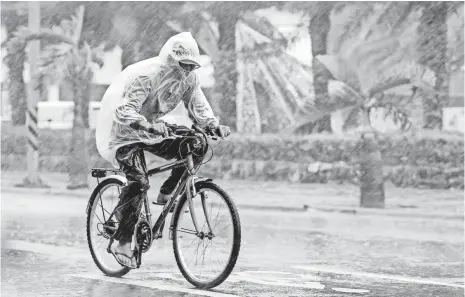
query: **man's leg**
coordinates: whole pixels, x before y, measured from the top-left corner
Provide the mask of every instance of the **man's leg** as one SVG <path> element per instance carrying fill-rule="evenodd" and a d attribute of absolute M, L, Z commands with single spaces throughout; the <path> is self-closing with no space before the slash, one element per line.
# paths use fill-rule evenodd
<path fill-rule="evenodd" d="M 185 140 L 178 138 L 174 139 L 169 139 L 165 140 L 159 144 L 149 147 L 143 148 L 153 154 L 166 159 L 180 159 L 186 156 L 187 152 L 187 144 L 188 140 Z M 160 189 L 160 193 L 157 199 L 157 203 L 166 203 L 172 194 L 180 180 L 185 170 L 185 167 L 180 167 L 172 169 L 171 173 L 167 180 L 163 183 Z M 194 160 L 194 164 L 199 164 L 203 159 L 206 153 L 206 145 L 203 149 L 199 149 L 195 151 Z"/>
<path fill-rule="evenodd" d="M 116 158 L 122 170 L 125 174 L 128 181 L 128 185 L 123 187 L 118 205 L 115 209 L 115 215 L 119 222 L 119 226 L 114 236 L 118 243 L 113 250 L 117 253 L 118 259 L 123 263 L 131 266 L 135 266 L 135 259 L 129 260 L 133 254 L 131 250 L 131 243 L 134 230 L 136 224 L 142 207 L 142 194 L 148 187 L 148 181 L 139 163 L 138 149 L 137 145 L 131 145 L 120 148 L 116 154 Z"/>

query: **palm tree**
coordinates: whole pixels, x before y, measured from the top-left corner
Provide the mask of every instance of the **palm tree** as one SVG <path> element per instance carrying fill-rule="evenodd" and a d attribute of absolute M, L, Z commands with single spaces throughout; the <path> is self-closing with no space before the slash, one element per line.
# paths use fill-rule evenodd
<path fill-rule="evenodd" d="M 17 37 L 10 38 L 6 43 L 7 54 L 4 58 L 4 61 L 8 68 L 9 72 L 8 94 L 12 110 L 12 125 L 25 125 L 26 120 L 27 100 L 24 80 L 23 76 L 24 68 L 24 64 L 26 60 L 25 47 L 24 41 Z"/>
<path fill-rule="evenodd" d="M 423 123 L 425 128 L 431 129 L 436 128 L 442 129 L 442 110 L 448 98 L 449 77 L 449 73 L 446 68 L 447 64 L 447 49 L 448 45 L 447 26 L 447 17 L 450 4 L 447 2 L 425 2 L 421 4 L 423 7 L 418 30 L 419 39 L 418 40 L 418 51 L 420 55 L 419 62 L 427 66 L 433 70 L 436 75 L 435 89 L 436 93 L 422 93 L 424 114 Z"/>
<path fill-rule="evenodd" d="M 374 112 L 383 112 L 386 119 L 391 119 L 396 125 L 398 129 L 404 131 L 410 128 L 411 123 L 407 112 L 403 110 L 403 103 L 385 99 L 383 93 L 388 90 L 403 85 L 411 85 L 413 91 L 412 98 L 416 89 L 433 90 L 432 72 L 414 62 L 402 59 L 396 64 L 383 70 L 373 71 L 370 64 L 359 63 L 364 59 L 368 59 L 391 43 L 398 45 L 398 41 L 394 38 L 389 40 L 364 44 L 358 47 L 351 54 L 351 59 L 347 60 L 339 56 L 325 55 L 316 58 L 325 66 L 332 76 L 328 86 L 329 97 L 336 102 L 351 102 L 347 108 L 347 116 L 345 120 L 345 125 L 359 125 L 358 131 L 362 138 L 362 146 L 360 150 L 361 161 L 360 165 L 361 175 L 360 179 L 361 193 L 361 207 L 383 208 L 385 201 L 383 182 L 384 178 L 382 170 L 382 157 L 377 143 L 375 131 L 371 125 Z M 372 79 L 367 80 L 371 75 Z"/>
<path fill-rule="evenodd" d="M 448 62 L 448 66 L 447 68 L 450 73 L 453 73 L 459 71 L 463 71 L 464 61 L 464 33 L 465 21 L 463 7 L 463 2 L 454 2 L 454 4 L 461 4 L 456 7 L 452 7 L 449 19 L 450 23 L 450 35 L 447 58 Z"/>
<path fill-rule="evenodd" d="M 19 28 L 27 24 L 27 3 L 13 2 L 7 2 L 2 7 L 2 23 L 6 26 L 9 36 L 2 46 L 6 46 L 7 54 L 4 58 L 5 63 L 9 69 L 9 97 L 12 108 L 12 125 L 24 125 L 26 117 L 27 104 L 24 79 L 23 78 L 24 66 L 26 59 L 26 55 L 25 50 L 27 43 L 24 39 L 27 36 L 19 34 L 14 34 Z M 87 41 L 92 46 L 99 45 L 103 42 L 108 44 L 107 49 L 113 48 L 115 43 L 108 42 L 107 38 L 111 30 L 112 23 L 111 20 L 112 15 L 108 13 L 111 2 L 68 2 L 51 1 L 41 4 L 41 24 L 46 27 L 58 23 L 61 19 L 70 17 L 70 11 L 75 11 L 78 7 L 83 5 L 87 7 L 82 29 L 81 40 Z M 43 47 L 49 42 L 56 42 L 53 36 L 49 34 L 42 39 L 41 47 Z"/>
<path fill-rule="evenodd" d="M 7 53 L 3 60 L 9 71 L 8 93 L 12 111 L 12 125 L 25 125 L 27 105 L 25 85 L 23 77 L 24 67 L 24 63 L 26 59 L 24 42 L 18 38 L 13 37 L 6 40 L 1 46 L 5 46 Z M 1 12 L 2 22 L 5 26 L 8 33 L 16 31 L 21 26 L 27 25 L 27 15 L 18 13 L 17 9 L 14 7 L 8 7 L 8 4 L 4 4 Z"/>
<path fill-rule="evenodd" d="M 132 64 L 144 59 L 157 55 L 161 47 L 168 38 L 168 27 L 165 23 L 174 15 L 177 13 L 184 2 L 135 2 L 121 1 L 117 2 L 99 1 L 65 2 L 56 1 L 54 5 L 44 8 L 42 21 L 44 25 L 58 23 L 61 19 L 70 17 L 70 11 L 74 11 L 80 6 L 86 7 L 81 40 L 86 41 L 92 47 L 98 46 L 103 43 L 105 44 L 105 50 L 110 50 L 118 45 L 122 50 L 122 63 L 123 69 Z"/>
<path fill-rule="evenodd" d="M 220 112 L 221 122 L 236 130 L 236 99 L 238 84 L 237 55 L 236 40 L 236 26 L 239 20 L 248 12 L 277 5 L 280 2 L 234 2 L 226 1 L 224 2 L 194 2 L 185 4 L 180 15 L 175 19 L 181 23 L 183 28 L 188 28 L 194 32 L 202 33 L 201 27 L 207 23 L 215 23 L 216 30 L 214 40 L 214 48 L 218 49 L 214 54 L 210 54 L 215 71 L 214 72 L 215 84 L 213 93 L 216 99 L 212 100 L 214 110 Z"/>
<path fill-rule="evenodd" d="M 213 61 L 215 70 L 214 74 L 215 82 L 214 93 L 220 94 L 219 100 L 223 117 L 221 122 L 235 129 L 236 127 L 236 106 L 235 102 L 238 76 L 236 66 L 236 25 L 239 19 L 241 12 L 233 2 L 223 2 L 212 6 L 211 11 L 218 23 L 218 33 L 219 31 L 218 45 L 219 51 L 217 59 Z"/>
<path fill-rule="evenodd" d="M 320 105 L 327 100 L 328 94 L 328 81 L 329 77 L 323 66 L 315 58 L 319 55 L 327 55 L 327 45 L 328 35 L 331 27 L 330 16 L 334 4 L 330 2 L 315 2 L 311 11 L 309 30 L 311 41 L 313 79 L 315 100 L 315 104 Z M 313 123 L 318 132 L 327 131 L 331 132 L 331 120 L 329 114 Z"/>
<path fill-rule="evenodd" d="M 333 43 L 333 52 L 342 53 L 352 46 L 356 45 L 361 41 L 372 40 L 378 36 L 386 36 L 387 32 L 391 35 L 404 35 L 404 53 L 409 52 L 411 58 L 432 70 L 437 78 L 435 82 L 435 91 L 426 93 L 420 90 L 420 94 L 423 102 L 423 128 L 442 128 L 442 109 L 447 99 L 450 72 L 453 71 L 448 65 L 458 70 L 457 63 L 463 65 L 463 41 L 463 29 L 458 33 L 459 37 L 458 47 L 448 53 L 448 27 L 447 22 L 451 11 L 458 10 L 464 4 L 460 2 L 394 2 L 383 4 L 377 3 L 370 5 L 346 4 L 352 11 L 347 22 Z M 462 53 L 457 55 L 457 50 Z M 365 34 L 359 34 L 364 30 Z M 394 59 L 397 55 L 391 55 Z"/>
<path fill-rule="evenodd" d="M 411 48 L 415 41 L 412 37 L 416 29 L 414 7 L 411 3 L 373 3 L 361 5 L 357 3 L 326 5 L 322 3 L 305 3 L 306 8 L 311 19 L 309 28 L 312 40 L 312 48 L 316 103 L 308 108 L 311 118 L 298 120 L 295 128 L 313 123 L 333 111 L 342 110 L 345 116 L 343 129 L 357 127 L 362 138 L 360 152 L 360 169 L 361 207 L 383 207 L 385 202 L 381 154 L 371 124 L 373 111 L 382 112 L 396 123 L 399 129 L 404 130 L 410 128 L 410 121 L 406 111 L 402 111 L 402 102 L 390 102 L 383 98 L 384 91 L 406 84 L 413 86 L 413 89 L 428 89 L 433 83 L 427 76 L 431 76 L 431 72 L 415 63 L 414 53 Z M 338 27 L 329 35 L 331 23 L 330 13 L 342 14 L 347 21 Z M 322 45 L 323 40 L 332 42 Z M 328 51 L 333 55 L 324 55 Z M 329 96 L 324 96 L 327 89 Z"/>
<path fill-rule="evenodd" d="M 412 3 L 373 3 L 361 5 L 357 3 L 337 4 L 331 7 L 318 3 L 305 4 L 310 12 L 310 32 L 312 37 L 313 57 L 316 100 L 314 105 L 309 107 L 309 115 L 315 115 L 312 109 L 318 110 L 320 115 L 309 120 L 298 121 L 296 127 L 301 127 L 312 123 L 333 111 L 342 110 L 345 116 L 344 130 L 350 127 L 358 127 L 362 138 L 362 145 L 359 152 L 361 157 L 360 167 L 361 207 L 384 207 L 385 202 L 381 154 L 373 131 L 370 127 L 370 119 L 374 110 L 382 111 L 397 124 L 399 129 L 404 130 L 411 125 L 406 112 L 398 108 L 403 105 L 399 102 L 383 102 L 383 93 L 391 88 L 410 83 L 415 89 L 432 89 L 427 86 L 433 84 L 430 79 L 426 84 L 424 76 L 426 70 L 415 63 L 414 54 L 411 49 L 415 41 L 412 37 L 416 31 L 414 9 Z M 330 39 L 328 35 L 330 24 L 329 12 L 337 14 L 345 13 L 346 22 L 338 27 L 339 35 L 333 33 Z M 333 55 L 318 55 L 315 60 L 315 52 L 325 53 L 327 51 Z M 323 45 L 320 43 L 331 39 L 331 43 Z M 328 84 L 327 72 L 322 69 L 329 71 L 330 79 Z M 324 96 L 327 89 L 329 96 Z"/>
<path fill-rule="evenodd" d="M 77 10 L 76 15 L 69 20 L 62 20 L 59 26 L 54 26 L 50 29 L 43 29 L 38 33 L 32 33 L 26 28 L 20 28 L 15 35 L 26 43 L 31 40 L 38 39 L 44 39 L 49 41 L 49 44 L 43 49 L 42 53 L 40 70 L 41 74 L 52 80 L 58 80 L 69 81 L 72 87 L 74 103 L 74 116 L 71 140 L 71 147 L 69 153 L 68 171 L 70 178 L 68 189 L 74 189 L 83 187 L 87 187 L 89 155 L 88 154 L 89 127 L 88 118 L 88 110 L 90 94 L 90 86 L 92 82 L 93 72 L 93 62 L 98 62 L 101 66 L 101 61 L 98 57 L 98 53 L 101 48 L 92 49 L 87 43 L 81 40 L 84 17 L 84 6 L 80 6 Z"/>

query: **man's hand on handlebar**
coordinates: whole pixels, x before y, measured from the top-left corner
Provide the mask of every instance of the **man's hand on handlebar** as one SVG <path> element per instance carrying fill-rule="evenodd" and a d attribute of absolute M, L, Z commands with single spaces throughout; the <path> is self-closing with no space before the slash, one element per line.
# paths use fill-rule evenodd
<path fill-rule="evenodd" d="M 216 129 L 216 131 L 215 131 L 219 137 L 223 138 L 229 136 L 231 134 L 231 130 L 229 126 L 221 125 L 219 125 Z"/>
<path fill-rule="evenodd" d="M 160 135 L 166 138 L 174 134 L 179 134 L 179 128 L 181 131 L 181 135 L 183 134 L 182 131 L 187 129 L 189 131 L 190 129 L 186 127 L 182 126 L 167 124 L 161 121 L 153 123 L 151 123 L 144 121 L 139 121 L 130 125 L 133 128 L 146 131 L 155 135 Z M 206 133 L 212 136 L 217 136 L 221 138 L 225 138 L 231 134 L 231 130 L 230 127 L 223 125 L 219 125 L 215 127 L 207 127 L 205 130 Z M 195 129 L 199 129 L 204 130 L 199 127 L 194 126 Z"/>
<path fill-rule="evenodd" d="M 231 130 L 230 127 L 222 125 L 218 125 L 220 126 L 212 127 L 207 127 L 206 130 L 207 134 L 211 135 L 212 136 L 217 136 L 221 138 L 224 138 L 230 135 L 231 134 Z"/>
<path fill-rule="evenodd" d="M 167 127 L 164 122 L 157 122 L 151 124 L 151 130 L 148 131 L 156 135 L 161 135 L 166 138 L 167 137 L 168 137 L 170 133 L 168 128 Z"/>
<path fill-rule="evenodd" d="M 160 135 L 164 137 L 168 137 L 170 133 L 169 129 L 168 128 L 165 124 L 166 123 L 162 122 L 151 123 L 144 121 L 138 121 L 132 125 L 133 127 L 134 128 L 147 131 L 148 132 L 156 135 Z"/>

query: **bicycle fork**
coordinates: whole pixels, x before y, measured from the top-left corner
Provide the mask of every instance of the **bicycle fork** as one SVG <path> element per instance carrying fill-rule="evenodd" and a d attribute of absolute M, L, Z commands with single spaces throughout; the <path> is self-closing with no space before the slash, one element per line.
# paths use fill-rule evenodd
<path fill-rule="evenodd" d="M 192 153 L 187 158 L 188 166 L 188 170 L 189 174 L 186 179 L 186 190 L 187 200 L 189 204 L 189 210 L 191 217 L 193 225 L 194 225 L 195 233 L 198 237 L 203 237 L 206 235 L 201 231 L 199 230 L 198 223 L 196 215 L 194 208 L 194 204 L 193 200 L 197 193 L 195 185 L 197 180 L 200 178 L 195 175 L 196 169 L 193 162 Z M 206 222 L 209 229 L 207 236 L 213 236 L 208 214 L 206 206 L 206 197 L 205 193 L 200 193 L 201 197 L 202 207 L 204 211 L 205 215 Z"/>

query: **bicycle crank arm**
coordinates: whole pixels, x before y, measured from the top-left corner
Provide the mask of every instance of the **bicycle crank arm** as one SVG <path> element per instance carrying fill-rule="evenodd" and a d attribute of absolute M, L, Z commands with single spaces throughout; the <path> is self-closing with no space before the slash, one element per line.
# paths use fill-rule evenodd
<path fill-rule="evenodd" d="M 140 268 L 141 264 L 142 253 L 142 249 L 140 248 L 137 249 L 137 254 L 136 258 L 137 266 L 135 267 Z"/>
<path fill-rule="evenodd" d="M 165 223 L 165 221 L 163 221 L 159 229 L 154 236 L 153 240 L 159 239 L 163 237 L 163 231 Z"/>

